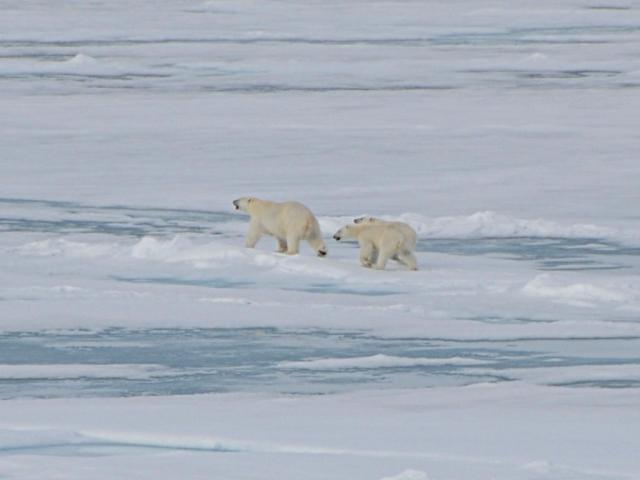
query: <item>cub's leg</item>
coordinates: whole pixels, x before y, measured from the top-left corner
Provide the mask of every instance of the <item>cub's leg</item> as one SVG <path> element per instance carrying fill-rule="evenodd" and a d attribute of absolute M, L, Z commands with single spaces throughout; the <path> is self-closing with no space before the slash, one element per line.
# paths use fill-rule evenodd
<path fill-rule="evenodd" d="M 387 261 L 393 256 L 395 252 L 394 248 L 390 247 L 383 242 L 379 247 L 378 251 L 378 255 L 375 266 L 376 269 L 384 270 L 386 266 Z"/>
<path fill-rule="evenodd" d="M 369 241 L 361 241 L 360 244 L 360 261 L 361 265 L 367 268 L 371 268 L 373 264 L 373 256 L 375 253 L 375 248 L 373 243 Z"/>

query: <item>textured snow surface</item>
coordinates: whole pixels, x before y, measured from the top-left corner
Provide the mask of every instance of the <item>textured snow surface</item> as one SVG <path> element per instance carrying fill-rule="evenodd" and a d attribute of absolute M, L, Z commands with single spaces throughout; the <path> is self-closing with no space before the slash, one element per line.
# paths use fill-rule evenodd
<path fill-rule="evenodd" d="M 156 478 L 412 480 L 630 480 L 640 478 L 640 182 L 638 115 L 640 108 L 640 8 L 632 1 L 547 0 L 530 1 L 384 1 L 196 0 L 49 2 L 0 0 L 0 479 L 131 479 Z M 318 259 L 306 244 L 296 257 L 275 253 L 276 241 L 265 237 L 254 250 L 243 248 L 249 218 L 232 209 L 231 200 L 245 195 L 303 202 L 316 213 L 330 254 Z M 419 272 L 409 272 L 392 260 L 384 273 L 360 267 L 356 243 L 333 241 L 332 233 L 362 214 L 407 222 L 417 231 Z"/>
<path fill-rule="evenodd" d="M 40 478 L 62 476 L 69 478 L 111 478 L 126 475 L 147 479 L 150 472 L 178 473 L 196 479 L 207 475 L 225 478 L 350 478 L 359 479 L 490 478 L 637 479 L 636 432 L 640 421 L 637 390 L 550 388 L 519 383 L 419 390 L 391 390 L 322 396 L 238 394 L 107 399 L 13 400 L 4 402 L 0 418 L 4 474 L 21 478 Z M 594 454 L 604 437 L 609 447 L 604 455 Z"/>

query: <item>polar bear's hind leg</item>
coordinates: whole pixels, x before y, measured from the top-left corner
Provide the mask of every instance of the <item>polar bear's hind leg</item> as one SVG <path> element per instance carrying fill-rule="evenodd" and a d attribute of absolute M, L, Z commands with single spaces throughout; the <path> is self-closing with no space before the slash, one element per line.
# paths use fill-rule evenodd
<path fill-rule="evenodd" d="M 288 248 L 287 247 L 287 243 L 286 239 L 277 237 L 278 248 L 277 251 L 279 253 L 283 253 L 287 252 Z"/>

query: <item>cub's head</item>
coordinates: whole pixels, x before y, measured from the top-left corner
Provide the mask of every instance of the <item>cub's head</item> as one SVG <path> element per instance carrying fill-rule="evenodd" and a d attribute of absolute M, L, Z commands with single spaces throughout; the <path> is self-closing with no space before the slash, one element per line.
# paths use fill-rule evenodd
<path fill-rule="evenodd" d="M 363 216 L 355 219 L 352 221 L 356 224 L 377 224 L 380 222 L 379 219 L 372 217 L 367 216 Z"/>
<path fill-rule="evenodd" d="M 249 211 L 250 206 L 256 201 L 256 199 L 252 197 L 242 197 L 237 199 L 232 202 L 233 205 L 236 210 L 240 210 L 248 213 Z"/>
<path fill-rule="evenodd" d="M 334 239 L 339 241 L 343 239 L 354 238 L 357 236 L 357 227 L 354 225 L 346 225 L 337 231 L 333 236 Z"/>

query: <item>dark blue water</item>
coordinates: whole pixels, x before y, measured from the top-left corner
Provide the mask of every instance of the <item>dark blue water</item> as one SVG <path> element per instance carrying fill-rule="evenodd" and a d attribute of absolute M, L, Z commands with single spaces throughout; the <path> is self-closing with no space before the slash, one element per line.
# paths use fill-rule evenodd
<path fill-rule="evenodd" d="M 35 375 L 17 379 L 0 378 L 0 398 L 156 395 L 171 395 L 244 391 L 263 391 L 302 394 L 321 394 L 367 388 L 426 387 L 449 385 L 464 385 L 481 382 L 501 382 L 518 380 L 505 369 L 521 368 L 640 364 L 636 354 L 640 347 L 640 339 L 559 339 L 492 341 L 456 341 L 432 339 L 393 339 L 372 337 L 363 332 L 345 332 L 310 330 L 269 329 L 162 329 L 140 330 L 112 329 L 95 332 L 84 331 L 35 333 L 17 332 L 0 334 L 0 365 L 59 365 L 63 371 L 66 365 L 159 365 L 165 368 L 142 378 L 103 378 L 83 377 L 59 379 Z M 309 369 L 290 367 L 282 363 L 318 358 L 368 357 L 380 354 L 392 356 L 445 360 L 459 357 L 480 362 L 475 365 L 445 365 L 327 369 Z M 571 385 L 610 388 L 639 387 L 640 381 L 610 378 L 604 381 L 586 379 Z"/>

